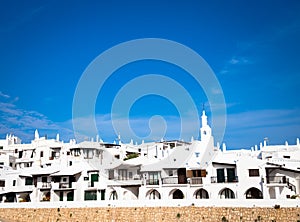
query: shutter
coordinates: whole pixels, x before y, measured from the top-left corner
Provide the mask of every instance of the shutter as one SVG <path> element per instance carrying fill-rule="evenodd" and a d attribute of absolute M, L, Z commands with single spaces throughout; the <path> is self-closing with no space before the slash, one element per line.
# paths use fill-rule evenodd
<path fill-rule="evenodd" d="M 201 174 L 200 172 L 201 176 L 202 177 L 206 177 L 206 170 L 201 170 Z"/>
<path fill-rule="evenodd" d="M 193 177 L 193 173 L 192 170 L 187 170 L 186 172 L 187 178 L 189 178 Z"/>

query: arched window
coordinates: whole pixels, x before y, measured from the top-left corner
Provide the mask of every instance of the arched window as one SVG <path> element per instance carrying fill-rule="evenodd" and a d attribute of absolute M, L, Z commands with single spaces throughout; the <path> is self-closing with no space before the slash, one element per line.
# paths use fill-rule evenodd
<path fill-rule="evenodd" d="M 263 199 L 263 195 L 261 191 L 258 189 L 253 187 L 249 189 L 246 191 L 246 199 Z"/>
<path fill-rule="evenodd" d="M 223 189 L 220 193 L 220 199 L 234 199 L 235 197 L 234 193 L 231 189 L 227 188 Z"/>
<path fill-rule="evenodd" d="M 209 197 L 208 192 L 204 189 L 200 189 L 196 192 L 195 197 L 197 199 L 208 199 Z"/>
<path fill-rule="evenodd" d="M 149 199 L 161 199 L 161 197 L 160 193 L 156 190 L 155 189 L 153 190 L 149 193 Z"/>
<path fill-rule="evenodd" d="M 175 199 L 183 199 L 184 197 L 184 196 L 181 190 L 178 189 L 174 191 L 172 196 L 174 200 Z"/>
<path fill-rule="evenodd" d="M 112 191 L 110 195 L 110 198 L 108 199 L 113 200 L 117 200 L 118 198 L 117 192 L 116 191 Z"/>

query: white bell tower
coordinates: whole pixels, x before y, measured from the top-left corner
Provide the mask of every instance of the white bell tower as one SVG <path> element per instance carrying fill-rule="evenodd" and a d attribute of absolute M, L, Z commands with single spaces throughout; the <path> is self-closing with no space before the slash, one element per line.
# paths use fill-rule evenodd
<path fill-rule="evenodd" d="M 210 126 L 209 126 L 207 121 L 207 117 L 205 113 L 205 110 L 203 110 L 201 118 L 201 123 L 202 127 L 200 129 L 201 141 L 205 140 L 210 139 L 211 135 L 212 135 Z"/>

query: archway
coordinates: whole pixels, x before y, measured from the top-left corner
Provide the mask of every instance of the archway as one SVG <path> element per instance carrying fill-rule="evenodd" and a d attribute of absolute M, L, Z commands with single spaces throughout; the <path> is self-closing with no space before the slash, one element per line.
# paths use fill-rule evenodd
<path fill-rule="evenodd" d="M 228 188 L 223 188 L 225 189 L 221 190 L 219 195 L 220 197 L 220 199 L 235 199 L 235 195 L 233 191 L 232 190 Z"/>
<path fill-rule="evenodd" d="M 161 196 L 159 192 L 155 189 L 149 191 L 147 197 L 148 195 L 149 199 L 161 199 Z"/>
<path fill-rule="evenodd" d="M 201 188 L 202 189 L 197 190 L 195 194 L 195 198 L 198 199 L 208 199 L 209 197 L 208 193 L 205 189 Z"/>
<path fill-rule="evenodd" d="M 246 199 L 263 199 L 263 195 L 261 191 L 258 189 L 253 187 L 249 189 L 248 189 L 245 194 L 246 194 Z"/>
<path fill-rule="evenodd" d="M 182 191 L 178 189 L 176 189 L 172 194 L 172 199 L 184 199 L 184 195 Z"/>
<path fill-rule="evenodd" d="M 112 191 L 110 194 L 109 200 L 117 200 L 118 198 L 117 192 L 116 191 Z"/>

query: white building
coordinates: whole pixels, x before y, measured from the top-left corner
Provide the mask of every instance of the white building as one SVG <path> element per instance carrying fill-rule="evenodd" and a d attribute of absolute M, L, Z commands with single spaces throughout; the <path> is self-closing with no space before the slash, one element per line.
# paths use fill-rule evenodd
<path fill-rule="evenodd" d="M 67 143 L 59 141 L 59 135 L 54 139 L 41 138 L 36 130 L 34 139 L 28 144 L 22 144 L 20 139 L 12 135 L 7 135 L 5 139 L 0 141 L 0 202 L 29 202 L 92 201 L 140 200 L 157 199 L 167 200 L 172 199 L 209 199 L 213 202 L 220 199 L 293 199 L 299 197 L 300 191 L 300 146 L 298 138 L 295 145 L 268 145 L 266 140 L 258 147 L 256 146 L 250 150 L 228 150 L 225 144 L 216 146 L 211 129 L 207 122 L 207 117 L 203 110 L 202 119 L 202 126 L 200 130 L 201 140 L 194 140 L 190 142 L 176 141 L 165 141 L 137 144 L 123 144 L 119 139 L 119 143 L 105 143 L 99 140 L 76 143 L 74 139 Z"/>

